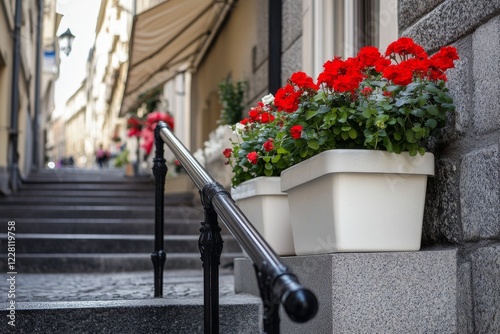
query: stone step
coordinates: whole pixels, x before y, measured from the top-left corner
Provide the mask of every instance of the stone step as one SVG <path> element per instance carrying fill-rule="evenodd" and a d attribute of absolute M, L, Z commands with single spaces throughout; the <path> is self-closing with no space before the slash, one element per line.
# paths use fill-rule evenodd
<path fill-rule="evenodd" d="M 81 273 L 90 272 L 101 273 L 124 272 L 146 271 L 153 270 L 151 258 L 151 252 L 146 253 L 128 254 L 120 253 L 111 253 L 75 254 L 61 253 L 19 254 L 16 255 L 16 271 L 20 273 Z M 202 264 L 199 251 L 196 253 L 168 253 L 165 265 L 165 270 L 192 269 L 202 269 Z M 234 258 L 242 257 L 241 253 L 222 252 L 220 262 L 222 268 L 226 268 L 233 267 Z M 3 272 L 9 272 L 7 265 L 7 261 L 1 261 L 0 268 Z"/>
<path fill-rule="evenodd" d="M 155 184 L 153 183 L 138 183 L 134 184 L 113 182 L 108 183 L 106 182 L 66 182 L 54 183 L 52 182 L 42 183 L 23 183 L 20 187 L 20 192 L 27 190 L 65 190 L 69 189 L 92 190 L 98 190 L 103 189 L 125 191 L 133 190 L 142 191 L 152 191 L 154 194 Z"/>
<path fill-rule="evenodd" d="M 151 251 L 154 247 L 154 235 L 129 235 L 107 234 L 44 234 L 42 233 L 32 234 L 16 233 L 15 240 L 16 254 L 57 253 L 146 253 Z M 199 235 L 164 235 L 164 245 L 166 253 L 195 253 L 199 252 L 198 243 Z M 224 252 L 241 252 L 241 249 L 235 239 L 231 236 L 224 236 Z M 7 234 L 0 235 L 0 249 L 7 250 Z"/>
<path fill-rule="evenodd" d="M 154 219 L 109 218 L 103 219 L 65 218 L 23 218 L 16 221 L 18 233 L 46 233 L 49 231 L 53 234 L 63 233 L 64 234 L 82 234 L 91 232 L 93 234 L 145 234 L 154 235 Z M 165 235 L 181 234 L 189 234 L 198 235 L 202 219 L 192 218 L 181 218 L 177 219 L 165 219 L 164 226 L 164 231 Z"/>
<path fill-rule="evenodd" d="M 81 190 L 75 189 L 55 190 L 33 189 L 25 189 L 18 192 L 13 197 L 34 196 L 61 197 L 74 196 L 97 197 L 126 197 L 135 198 L 144 196 L 154 198 L 154 190 L 144 191 L 140 191 L 132 190 L 134 191 L 124 190 L 107 190 L 104 188 L 100 190 Z"/>
<path fill-rule="evenodd" d="M 104 206 L 84 205 L 42 205 L 38 206 L 23 207 L 15 206 L 9 206 L 0 210 L 0 218 L 11 220 L 18 220 L 21 218 L 116 218 L 135 218 L 154 219 L 155 212 L 153 206 L 138 206 L 108 205 Z M 203 211 L 199 208 L 195 208 L 182 205 L 177 206 L 166 206 L 164 210 L 165 217 L 172 218 L 198 217 L 203 216 Z"/>
<path fill-rule="evenodd" d="M 154 207 L 155 203 L 155 199 L 154 196 L 146 196 L 146 195 L 138 197 L 128 196 L 107 197 L 103 196 L 82 196 L 81 194 L 78 196 L 37 196 L 33 195 L 13 196 L 5 198 L 0 198 L 0 206 L 17 206 L 21 205 L 30 206 L 36 205 L 71 204 L 103 206 L 110 205 L 118 205 L 149 206 Z M 180 195 L 178 196 L 165 196 L 164 201 L 164 205 L 182 205 L 193 206 L 193 195 Z"/>
<path fill-rule="evenodd" d="M 178 298 L 174 299 L 159 298 L 143 300 L 89 301 L 67 302 L 16 302 L 15 319 L 15 328 L 20 329 L 25 333 L 49 333 L 53 334 L 82 333 L 106 333 L 110 334 L 135 333 L 203 333 L 203 298 Z M 220 298 L 220 333 L 229 333 L 252 334 L 261 332 L 260 307 L 260 299 L 250 296 L 229 296 Z M 3 320 L 2 328 L 8 328 L 7 322 L 9 311 L 6 303 L 2 303 L 2 309 L 0 315 Z"/>

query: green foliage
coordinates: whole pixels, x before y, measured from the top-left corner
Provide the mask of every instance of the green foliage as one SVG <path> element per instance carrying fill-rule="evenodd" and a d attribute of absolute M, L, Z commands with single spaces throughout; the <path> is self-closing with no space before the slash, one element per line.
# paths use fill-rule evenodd
<path fill-rule="evenodd" d="M 127 149 L 125 149 L 120 152 L 115 159 L 114 164 L 115 167 L 120 168 L 124 166 L 129 162 L 128 158 L 129 152 Z"/>
<path fill-rule="evenodd" d="M 238 122 L 242 118 L 242 114 L 244 107 L 243 103 L 244 97 L 244 91 L 246 86 L 246 82 L 240 81 L 233 83 L 230 79 L 222 81 L 219 85 L 219 97 L 222 108 L 220 118 L 218 121 L 218 124 L 223 124 L 232 125 Z"/>

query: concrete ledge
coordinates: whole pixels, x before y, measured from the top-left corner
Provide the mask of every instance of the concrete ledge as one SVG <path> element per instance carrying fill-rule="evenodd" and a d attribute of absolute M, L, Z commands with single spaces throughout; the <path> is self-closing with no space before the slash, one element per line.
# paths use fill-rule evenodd
<path fill-rule="evenodd" d="M 406 333 L 457 333 L 457 254 L 456 249 L 413 252 L 359 253 L 341 253 L 321 255 L 289 257 L 282 258 L 284 263 L 297 274 L 301 283 L 315 292 L 319 300 L 320 309 L 316 318 L 305 324 L 292 323 L 285 314 L 281 315 L 282 322 L 281 329 L 283 333 Z M 250 259 L 235 259 L 235 289 L 237 293 L 247 293 L 258 295 L 254 271 Z"/>

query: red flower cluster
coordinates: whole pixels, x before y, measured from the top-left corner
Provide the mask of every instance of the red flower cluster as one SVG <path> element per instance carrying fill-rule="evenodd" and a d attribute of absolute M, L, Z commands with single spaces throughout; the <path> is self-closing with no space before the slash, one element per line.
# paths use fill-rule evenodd
<path fill-rule="evenodd" d="M 391 43 L 387 48 L 385 54 L 387 56 L 395 56 L 396 54 L 406 59 L 409 54 L 418 58 L 427 58 L 427 54 L 423 48 L 419 45 L 414 42 L 411 38 L 407 37 L 401 37 L 396 41 Z"/>
<path fill-rule="evenodd" d="M 239 122 L 244 125 L 255 122 L 260 123 L 270 123 L 274 121 L 274 115 L 265 109 L 264 103 L 260 102 L 254 107 L 252 107 L 248 113 L 248 117 Z"/>
<path fill-rule="evenodd" d="M 297 110 L 299 103 L 299 99 L 302 94 L 301 90 L 296 91 L 294 87 L 290 84 L 288 84 L 276 91 L 275 99 L 274 101 L 275 105 L 279 111 L 283 111 L 291 113 Z"/>
<path fill-rule="evenodd" d="M 403 37 L 389 45 L 386 52 L 386 56 L 390 56 L 392 59 L 397 60 L 395 56 L 399 56 L 401 62 L 388 66 L 382 73 L 384 77 L 398 85 L 407 85 L 413 81 L 414 77 L 426 78 L 434 81 L 441 80 L 447 81 L 445 73 L 446 70 L 454 67 L 454 60 L 460 59 L 459 58 L 455 47 L 442 47 L 436 54 L 429 58 L 424 49 L 410 38 Z"/>
<path fill-rule="evenodd" d="M 323 84 L 327 87 L 341 93 L 346 92 L 354 92 L 359 86 L 364 77 L 362 71 L 362 64 L 355 58 L 349 58 L 345 61 L 337 57 L 332 60 L 324 63 L 324 70 L 318 77 L 318 83 Z"/>
<path fill-rule="evenodd" d="M 143 121 L 139 119 L 134 117 L 130 117 L 127 121 L 127 128 L 129 128 L 128 135 L 128 137 L 140 137 L 142 128 L 144 126 L 144 122 Z"/>
<path fill-rule="evenodd" d="M 163 121 L 173 130 L 174 126 L 174 122 L 173 118 L 170 114 L 163 112 L 155 111 L 149 114 L 148 114 L 145 121 L 135 117 L 130 117 L 127 122 L 127 126 L 129 129 L 128 133 L 128 137 L 133 137 L 142 138 L 142 142 L 141 146 L 145 151 L 148 156 L 152 149 L 154 142 L 154 130 L 156 126 L 159 121 Z"/>

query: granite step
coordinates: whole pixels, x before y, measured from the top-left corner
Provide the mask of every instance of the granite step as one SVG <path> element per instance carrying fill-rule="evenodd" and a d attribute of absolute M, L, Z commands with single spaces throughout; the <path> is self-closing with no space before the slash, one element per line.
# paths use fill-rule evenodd
<path fill-rule="evenodd" d="M 40 233 L 32 234 L 18 233 L 15 235 L 16 247 L 16 254 L 59 253 L 67 253 L 71 254 L 80 253 L 143 253 L 150 252 L 154 246 L 154 235 L 133 235 L 111 234 L 44 234 Z M 193 253 L 199 252 L 198 243 L 199 235 L 164 235 L 164 246 L 167 254 L 184 252 Z M 236 240 L 231 236 L 224 236 L 224 252 L 238 252 L 240 248 Z M 7 249 L 7 235 L 0 235 L 0 249 Z"/>
<path fill-rule="evenodd" d="M 96 218 L 133 218 L 154 219 L 155 214 L 154 207 L 150 206 L 128 205 L 103 205 L 99 206 L 95 205 L 56 205 L 55 203 L 51 205 L 36 205 L 27 207 L 17 206 L 12 206 L 2 207 L 0 213 L 0 218 L 12 220 L 23 218 Z M 199 216 L 203 216 L 201 208 L 195 208 L 183 205 L 173 206 L 165 206 L 164 211 L 165 218 L 182 218 Z"/>
<path fill-rule="evenodd" d="M 55 234 L 59 233 L 66 234 L 84 234 L 90 231 L 94 234 L 112 234 L 116 233 L 125 234 L 143 234 L 152 235 L 154 232 L 154 219 L 132 218 L 105 218 L 99 219 L 71 218 L 22 218 L 17 221 L 17 229 L 18 233 L 46 233 L 49 231 Z M 198 235 L 201 224 L 201 219 L 195 218 L 178 218 L 176 219 L 166 219 L 164 223 L 164 231 L 165 235 L 184 234 L 189 234 Z"/>
<path fill-rule="evenodd" d="M 15 327 L 26 333 L 49 333 L 53 334 L 82 333 L 105 333 L 109 334 L 138 333 L 203 333 L 203 298 L 178 298 L 174 299 L 158 298 L 143 300 L 82 301 L 44 302 L 22 302 L 16 303 L 15 318 Z M 252 334 L 261 332 L 260 305 L 260 300 L 252 296 L 228 296 L 220 299 L 220 333 L 227 333 Z M 7 326 L 8 313 L 7 304 L 3 303 L 0 315 L 4 320 L 3 327 Z"/>
<path fill-rule="evenodd" d="M 126 272 L 149 271 L 153 272 L 153 265 L 151 260 L 152 246 L 151 251 L 146 253 L 136 253 L 132 254 L 126 253 L 77 253 L 73 254 L 65 253 L 48 253 L 26 254 L 17 254 L 16 259 L 16 271 L 23 274 L 32 273 L 87 273 L 91 272 L 100 273 L 115 273 Z M 194 253 L 167 253 L 167 259 L 164 267 L 165 271 L 172 270 L 197 269 L 202 268 L 202 264 L 199 252 Z M 232 268 L 234 263 L 234 259 L 242 256 L 240 252 L 233 253 L 224 251 L 221 255 L 220 264 L 221 268 Z M 0 269 L 4 272 L 9 272 L 6 262 L 1 262 Z"/>

